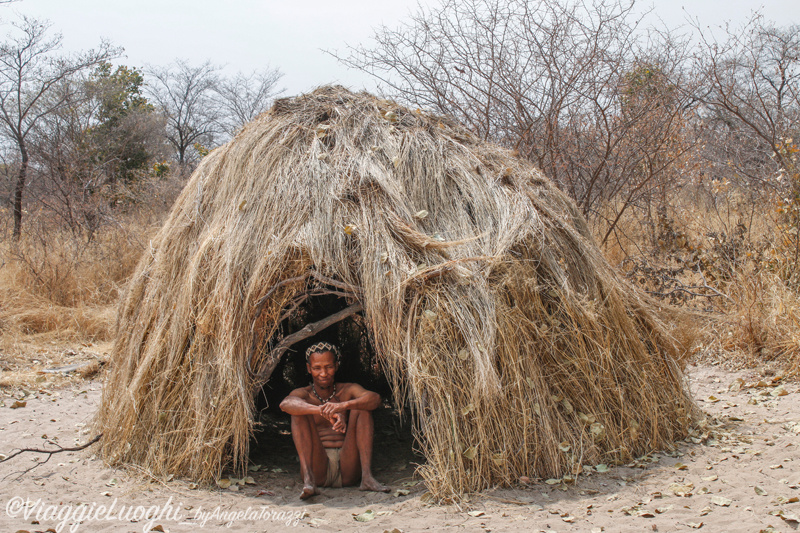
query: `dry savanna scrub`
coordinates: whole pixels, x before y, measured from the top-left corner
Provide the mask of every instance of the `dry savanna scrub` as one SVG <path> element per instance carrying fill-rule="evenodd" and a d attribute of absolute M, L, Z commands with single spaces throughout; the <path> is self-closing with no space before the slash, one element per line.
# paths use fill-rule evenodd
<path fill-rule="evenodd" d="M 278 100 L 272 109 L 244 128 L 234 140 L 205 157 L 176 202 L 168 219 L 143 256 L 119 310 L 117 338 L 96 426 L 103 432 L 102 455 L 110 464 L 136 463 L 157 475 L 174 474 L 210 482 L 227 467 L 243 473 L 255 420 L 254 397 L 299 333 L 281 327 L 314 295 L 333 295 L 345 303 L 315 325 L 361 314 L 371 345 L 397 404 L 411 407 L 417 441 L 427 461 L 419 469 L 433 495 L 442 497 L 515 482 L 519 476 L 556 477 L 577 472 L 580 465 L 627 460 L 685 437 L 695 412 L 681 373 L 681 350 L 649 301 L 626 284 L 604 259 L 575 205 L 535 168 L 504 149 L 478 139 L 449 119 L 334 86 L 295 98 Z"/>

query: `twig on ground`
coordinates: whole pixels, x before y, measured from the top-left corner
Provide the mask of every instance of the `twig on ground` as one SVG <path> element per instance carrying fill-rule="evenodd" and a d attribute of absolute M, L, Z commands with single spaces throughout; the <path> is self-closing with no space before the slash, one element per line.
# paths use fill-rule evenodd
<path fill-rule="evenodd" d="M 80 451 L 87 448 L 101 439 L 103 435 L 102 432 L 94 437 L 88 442 L 82 445 L 66 448 L 54 443 L 58 448 L 54 450 L 49 450 L 37 448 L 23 448 L 1 460 L 0 463 L 5 462 L 25 452 L 41 453 L 48 454 L 48 460 L 53 454 L 58 453 L 72 451 Z"/>
<path fill-rule="evenodd" d="M 50 442 L 59 447 L 54 450 L 49 450 L 37 448 L 24 448 L 15 452 L 1 460 L 0 463 L 5 462 L 25 452 L 42 453 L 47 455 L 46 459 L 37 463 L 21 472 L 14 480 L 18 480 L 23 476 L 32 470 L 48 462 L 52 455 L 63 452 L 74 451 L 80 451 L 87 448 L 101 439 L 104 433 L 100 433 L 85 444 L 73 447 L 65 448 L 51 441 Z"/>

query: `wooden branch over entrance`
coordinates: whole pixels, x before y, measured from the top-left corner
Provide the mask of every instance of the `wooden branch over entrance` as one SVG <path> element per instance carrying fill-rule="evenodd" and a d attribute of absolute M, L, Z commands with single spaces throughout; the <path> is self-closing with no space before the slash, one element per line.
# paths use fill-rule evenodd
<path fill-rule="evenodd" d="M 260 377 L 253 374 L 253 363 L 259 344 L 259 339 L 256 329 L 259 320 L 270 298 L 278 289 L 294 283 L 306 283 L 309 277 L 314 278 L 318 283 L 334 287 L 333 290 L 324 287 L 318 287 L 303 291 L 292 299 L 288 305 L 288 309 L 284 309 L 279 319 L 280 322 L 287 318 L 305 301 L 310 297 L 329 294 L 348 299 L 358 298 L 363 292 L 360 288 L 322 275 L 315 271 L 311 270 L 302 275 L 280 281 L 269 289 L 266 294 L 257 301 L 250 332 L 252 340 L 249 354 L 246 359 L 246 367 L 249 376 Z"/>
<path fill-rule="evenodd" d="M 308 324 L 298 331 L 282 339 L 275 348 L 271 350 L 267 357 L 267 361 L 264 367 L 259 371 L 254 380 L 254 390 L 256 391 L 267 381 L 279 362 L 284 353 L 294 344 L 312 336 L 332 325 L 341 321 L 363 310 L 362 303 L 356 303 L 323 319 L 313 323 Z"/>

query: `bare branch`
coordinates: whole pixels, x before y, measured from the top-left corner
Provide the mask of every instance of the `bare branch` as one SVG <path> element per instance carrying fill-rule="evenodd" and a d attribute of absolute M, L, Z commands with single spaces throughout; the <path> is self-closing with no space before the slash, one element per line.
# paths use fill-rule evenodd
<path fill-rule="evenodd" d="M 5 135 L 18 149 L 20 156 L 20 165 L 14 188 L 14 226 L 13 235 L 16 240 L 20 238 L 23 207 L 22 203 L 27 179 L 29 159 L 28 135 L 40 121 L 62 108 L 68 99 L 56 90 L 68 79 L 87 69 L 118 55 L 120 50 L 103 41 L 97 49 L 71 56 L 57 54 L 61 44 L 60 33 L 48 38 L 49 23 L 22 16 L 22 20 L 14 24 L 16 32 L 0 44 L 0 127 Z"/>
<path fill-rule="evenodd" d="M 87 448 L 97 442 L 102 438 L 103 434 L 100 433 L 87 442 L 85 444 L 73 447 L 62 447 L 55 443 L 52 443 L 59 447 L 54 450 L 50 450 L 35 448 L 22 448 L 1 460 L 0 463 L 8 461 L 17 456 L 23 453 L 29 452 L 36 453 L 47 454 L 48 458 L 54 454 L 58 453 L 74 451 L 80 451 Z"/>
<path fill-rule="evenodd" d="M 272 349 L 266 359 L 266 363 L 258 373 L 254 376 L 254 390 L 259 389 L 272 373 L 283 355 L 293 345 L 316 334 L 330 326 L 343 320 L 363 310 L 362 303 L 356 303 L 342 310 L 319 321 L 308 324 L 298 331 L 286 337 L 280 341 L 276 347 Z"/>
<path fill-rule="evenodd" d="M 243 125 L 249 122 L 268 109 L 275 97 L 281 94 L 285 90 L 276 88 L 277 84 L 284 75 L 277 69 L 268 68 L 246 75 L 240 72 L 231 78 L 220 80 L 216 88 L 219 97 L 222 110 L 221 124 L 224 131 L 231 137 L 236 134 Z"/>
<path fill-rule="evenodd" d="M 219 121 L 221 114 L 220 106 L 214 97 L 219 83 L 219 67 L 213 65 L 208 61 L 198 66 L 193 66 L 184 60 L 176 60 L 173 64 L 163 67 L 150 66 L 146 71 L 152 80 L 148 85 L 148 97 L 155 102 L 167 121 L 166 138 L 176 151 L 178 163 L 182 166 L 196 161 L 196 155 L 190 149 L 197 143 L 210 147 L 215 141 L 215 137 L 220 131 Z"/>
<path fill-rule="evenodd" d="M 315 271 L 310 271 L 303 275 L 286 279 L 274 284 L 257 302 L 250 333 L 252 339 L 250 352 L 246 360 L 247 371 L 252 375 L 252 364 L 261 340 L 258 335 L 256 329 L 266 304 L 277 290 L 285 286 L 307 281 L 310 276 L 324 284 L 340 290 L 332 290 L 322 287 L 313 288 L 302 292 L 293 298 L 281 315 L 279 319 L 281 321 L 291 316 L 294 311 L 311 296 L 332 295 L 347 299 L 356 298 L 362 293 L 362 289 L 324 276 Z"/>
<path fill-rule="evenodd" d="M 634 208 L 649 212 L 652 199 L 679 183 L 678 166 L 690 155 L 696 142 L 684 131 L 692 97 L 692 78 L 685 73 L 688 44 L 663 30 L 651 30 L 649 41 L 643 40 L 633 2 L 622 0 L 569 1 L 543 0 L 533 3 L 522 0 L 445 0 L 440 8 L 422 9 L 399 29 L 379 28 L 372 47 L 351 48 L 348 57 L 338 57 L 347 65 L 372 74 L 385 83 L 394 97 L 456 117 L 470 127 L 477 136 L 507 145 L 534 161 L 549 178 L 569 193 L 589 220 L 606 224 L 601 233 L 609 237 L 625 212 Z M 614 216 L 602 216 L 610 210 Z"/>

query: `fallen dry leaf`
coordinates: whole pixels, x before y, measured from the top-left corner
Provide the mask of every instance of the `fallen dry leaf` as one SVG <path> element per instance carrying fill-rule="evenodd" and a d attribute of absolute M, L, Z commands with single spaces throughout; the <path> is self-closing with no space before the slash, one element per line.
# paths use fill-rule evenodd
<path fill-rule="evenodd" d="M 782 510 L 774 510 L 769 512 L 770 515 L 777 516 L 788 522 L 792 522 L 799 523 L 800 519 L 794 514 L 786 511 Z"/>
<path fill-rule="evenodd" d="M 376 515 L 372 510 L 369 509 L 358 515 L 353 514 L 354 520 L 361 522 L 366 522 L 370 521 L 374 519 Z"/>
<path fill-rule="evenodd" d="M 715 496 L 711 498 L 711 502 L 718 506 L 729 507 L 732 502 L 732 500 L 721 496 Z"/>
<path fill-rule="evenodd" d="M 678 496 L 689 496 L 694 488 L 694 484 L 690 482 L 685 484 L 675 483 L 670 484 L 669 489 L 672 493 Z"/>
<path fill-rule="evenodd" d="M 729 392 L 736 392 L 740 390 L 743 386 L 745 382 L 742 378 L 738 378 L 730 384 L 728 388 Z"/>
<path fill-rule="evenodd" d="M 467 513 L 469 515 L 473 517 L 479 517 L 485 515 L 485 513 L 484 511 L 476 510 L 475 511 L 471 511 Z"/>

